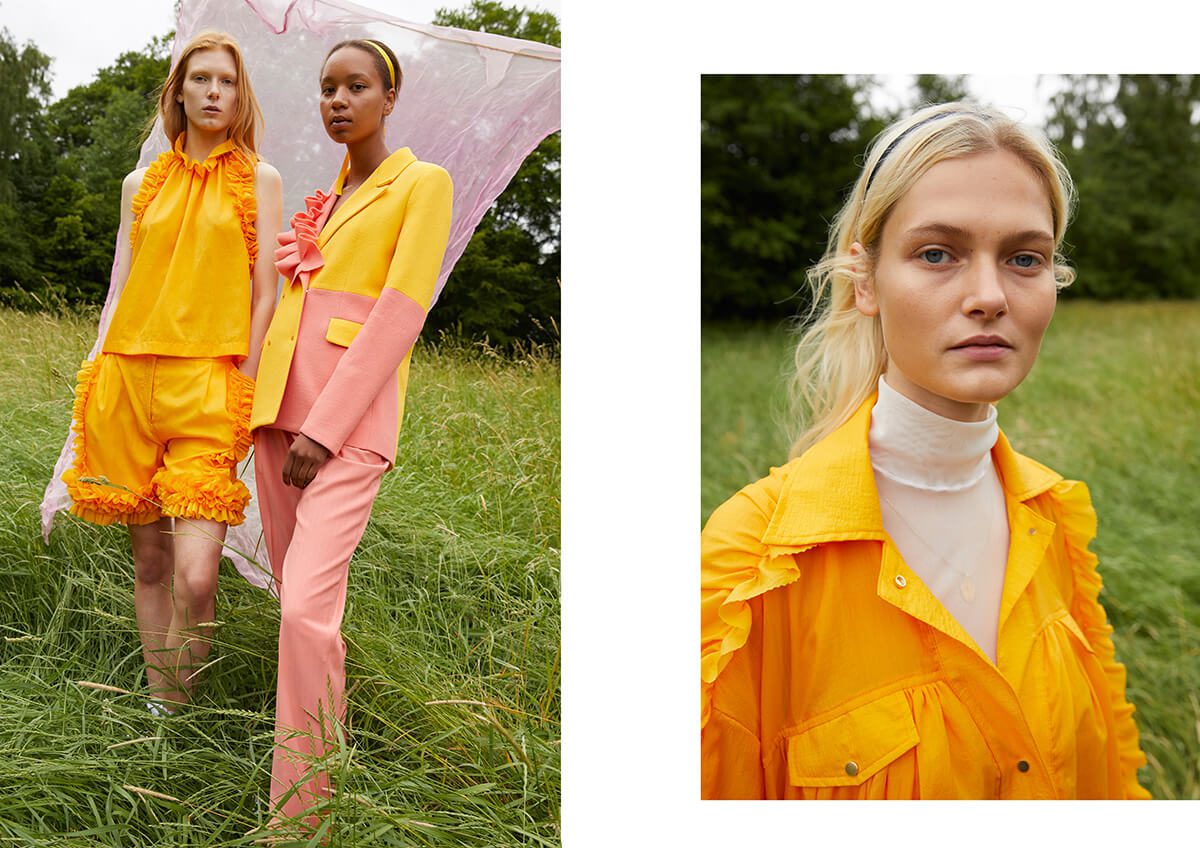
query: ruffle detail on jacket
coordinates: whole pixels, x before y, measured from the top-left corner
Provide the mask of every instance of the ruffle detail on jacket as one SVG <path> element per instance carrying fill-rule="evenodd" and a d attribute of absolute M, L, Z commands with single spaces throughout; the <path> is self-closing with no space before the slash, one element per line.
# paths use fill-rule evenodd
<path fill-rule="evenodd" d="M 1076 596 L 1071 613 L 1094 648 L 1098 639 L 1109 639 L 1112 632 L 1098 600 L 1103 585 L 1098 569 L 1098 557 L 1088 547 L 1097 534 L 1097 519 L 1087 486 L 1082 481 L 1064 480 L 1055 485 L 1050 493 L 1057 506 L 1056 522 L 1063 532 L 1067 555 L 1072 567 Z"/>
<path fill-rule="evenodd" d="M 226 409 L 229 415 L 233 432 L 232 456 L 235 462 L 239 462 L 245 458 L 252 443 L 252 437 L 249 426 L 253 405 L 255 382 L 235 367 L 231 367 L 229 374 L 226 395 Z"/>
<path fill-rule="evenodd" d="M 226 177 L 233 195 L 235 208 L 239 218 L 249 260 L 249 268 L 252 273 L 257 258 L 258 248 L 256 225 L 257 208 L 255 183 L 256 165 L 244 151 L 231 150 L 226 153 L 227 162 Z M 212 161 L 217 157 L 210 155 L 204 164 Z"/>
<path fill-rule="evenodd" d="M 766 552 L 754 568 L 722 574 L 719 580 L 705 580 L 704 588 L 721 594 L 713 619 L 705 616 L 702 622 L 701 680 L 702 684 L 701 729 L 707 724 L 711 710 L 713 688 L 717 679 L 737 651 L 745 645 L 749 637 L 753 619 L 750 602 L 753 598 L 796 581 L 801 575 L 800 569 L 791 556 Z M 795 549 L 787 553 L 798 553 L 804 549 Z"/>
<path fill-rule="evenodd" d="M 156 474 L 153 482 L 164 515 L 187 519 L 206 519 L 230 525 L 238 525 L 244 521 L 244 511 L 250 499 L 250 492 L 242 481 L 233 477 L 219 465 L 214 465 L 212 473 L 179 472 L 163 469 Z"/>
<path fill-rule="evenodd" d="M 277 238 L 279 245 L 275 252 L 275 265 L 280 274 L 290 281 L 294 281 L 298 275 L 305 286 L 312 273 L 323 266 L 324 260 L 317 244 L 321 226 L 326 216 L 326 208 L 333 196 L 317 190 L 315 195 L 305 197 L 305 209 L 294 214 L 291 219 L 291 230 L 279 234 Z"/>
<path fill-rule="evenodd" d="M 87 447 L 84 431 L 84 414 L 97 372 L 98 361 L 84 360 L 78 373 L 73 410 L 72 428 L 76 435 L 74 463 L 61 475 L 72 501 L 71 513 L 97 525 L 107 525 L 119 522 L 134 525 L 146 524 L 157 520 L 160 513 L 157 505 L 153 501 L 154 489 L 149 485 L 139 492 L 104 483 L 85 482 L 84 478 L 94 478 L 87 464 Z"/>
<path fill-rule="evenodd" d="M 701 619 L 701 728 L 705 727 L 710 716 L 715 682 L 734 656 L 748 641 L 752 624 L 751 599 L 794 582 L 802 575 L 793 555 L 809 549 L 814 545 L 784 547 L 767 544 L 761 540 L 773 512 L 778 494 L 779 478 L 772 477 L 752 484 L 714 512 L 702 534 Z"/>
<path fill-rule="evenodd" d="M 135 245 L 142 220 L 146 209 L 158 194 L 170 173 L 181 164 L 180 156 L 173 150 L 161 153 L 149 167 L 142 179 L 141 184 L 131 203 L 133 218 L 130 230 L 130 246 Z"/>
<path fill-rule="evenodd" d="M 1103 584 L 1098 569 L 1098 556 L 1088 548 L 1097 534 L 1097 518 L 1087 486 L 1082 481 L 1062 480 L 1051 489 L 1050 494 L 1057 507 L 1056 523 L 1063 532 L 1067 556 L 1072 567 L 1076 595 L 1071 606 L 1071 613 L 1103 666 L 1118 700 L 1113 703 L 1113 715 L 1116 722 L 1123 769 L 1129 776 L 1126 786 L 1126 798 L 1150 799 L 1150 795 L 1137 781 L 1137 770 L 1148 762 L 1138 743 L 1137 730 L 1132 718 L 1135 708 L 1125 698 L 1126 675 L 1124 666 L 1116 660 L 1112 637 L 1113 631 L 1099 599 Z"/>

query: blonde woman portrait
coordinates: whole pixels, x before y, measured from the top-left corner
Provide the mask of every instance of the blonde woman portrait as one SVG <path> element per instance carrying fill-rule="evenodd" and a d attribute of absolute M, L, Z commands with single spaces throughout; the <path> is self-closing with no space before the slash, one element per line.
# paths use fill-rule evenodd
<path fill-rule="evenodd" d="M 1091 547 L 1098 521 L 1086 483 L 1066 478 L 1008 441 L 996 405 L 1021 385 L 1035 365 L 1060 294 L 1076 277 L 1061 253 L 1075 206 L 1072 178 L 1045 134 L 979 102 L 960 100 L 917 108 L 876 134 L 831 225 L 824 255 L 807 270 L 813 298 L 794 352 L 795 439 L 789 459 L 717 506 L 703 529 L 701 575 L 701 795 L 707 799 L 997 799 L 1148 798 L 1137 771 L 1146 764 L 1127 684 L 1100 596 L 1102 570 Z"/>

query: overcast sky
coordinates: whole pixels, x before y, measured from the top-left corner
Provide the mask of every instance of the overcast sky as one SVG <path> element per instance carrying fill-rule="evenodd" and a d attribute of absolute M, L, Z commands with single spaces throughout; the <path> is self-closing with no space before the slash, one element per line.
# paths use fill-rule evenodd
<path fill-rule="evenodd" d="M 52 58 L 52 79 L 53 99 L 60 99 L 70 88 L 90 81 L 99 69 L 110 64 L 122 53 L 143 48 L 154 37 L 174 29 L 174 0 L 0 0 L 0 24 L 10 32 L 18 44 L 33 41 L 40 50 Z M 430 23 L 437 8 L 466 8 L 470 0 L 357 0 L 357 4 L 418 23 Z M 550 11 L 561 19 L 562 0 L 506 0 L 506 4 Z"/>
<path fill-rule="evenodd" d="M 1000 108 L 1012 117 L 1024 122 L 1042 127 L 1048 114 L 1048 99 L 1059 89 L 1058 76 L 1045 74 L 1041 75 L 1035 74 L 1008 75 L 988 74 L 967 74 L 967 87 L 982 103 Z M 911 104 L 913 99 L 913 75 L 909 74 L 880 75 L 883 90 L 877 95 L 881 105 L 892 107 Z"/>

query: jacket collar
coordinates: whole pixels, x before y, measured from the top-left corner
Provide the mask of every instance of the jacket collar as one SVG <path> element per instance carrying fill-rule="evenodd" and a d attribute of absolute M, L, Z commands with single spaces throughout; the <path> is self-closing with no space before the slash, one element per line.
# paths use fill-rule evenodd
<path fill-rule="evenodd" d="M 762 540 L 768 546 L 800 547 L 836 541 L 886 539 L 868 447 L 871 414 L 877 395 L 873 392 L 846 422 L 791 463 L 785 483 Z M 1057 473 L 1015 451 L 1001 431 L 991 452 L 1007 499 L 1023 502 L 1045 492 L 1063 478 Z"/>
<path fill-rule="evenodd" d="M 409 148 L 405 147 L 393 152 L 385 159 L 359 188 L 334 211 L 327 221 L 319 236 L 318 247 L 323 248 L 341 226 L 381 196 L 385 190 L 406 168 L 417 160 Z M 347 170 L 348 158 L 333 187 L 333 194 L 340 194 Z"/>

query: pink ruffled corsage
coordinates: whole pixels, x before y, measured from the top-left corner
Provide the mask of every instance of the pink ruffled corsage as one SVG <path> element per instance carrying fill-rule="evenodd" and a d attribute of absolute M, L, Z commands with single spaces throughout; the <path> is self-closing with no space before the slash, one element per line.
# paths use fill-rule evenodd
<path fill-rule="evenodd" d="M 275 252 L 275 267 L 284 277 L 293 282 L 299 281 L 307 289 L 309 277 L 325 263 L 317 245 L 317 239 L 329 213 L 334 195 L 317 190 L 315 196 L 305 197 L 305 210 L 295 213 L 291 220 L 292 229 L 277 236 L 279 246 Z"/>

